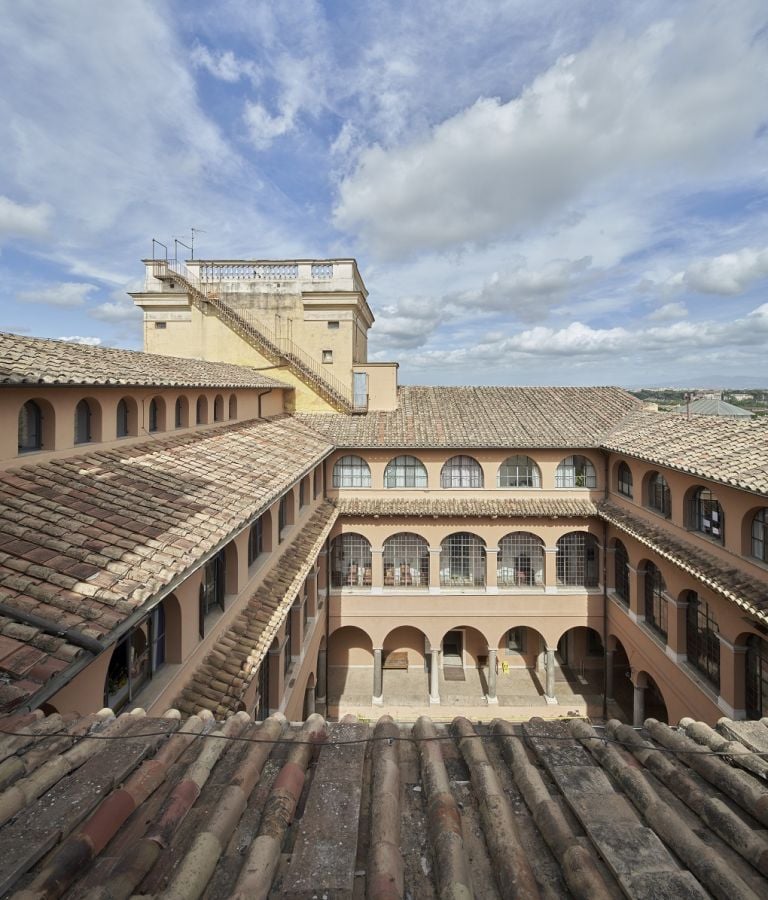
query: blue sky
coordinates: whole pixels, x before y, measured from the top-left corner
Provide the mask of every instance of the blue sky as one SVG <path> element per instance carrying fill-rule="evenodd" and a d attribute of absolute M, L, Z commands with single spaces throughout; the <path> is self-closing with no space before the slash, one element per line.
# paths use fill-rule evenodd
<path fill-rule="evenodd" d="M 41 0 L 6 4 L 0 24 L 0 280 L 4 330 L 140 348 L 142 319 L 125 292 L 139 287 L 152 240 L 187 239 L 195 226 L 198 255 L 209 258 L 357 257 L 377 320 L 369 338 L 372 359 L 400 359 L 402 383 L 577 384 L 714 383 L 738 375 L 768 384 L 768 14 L 764 0 L 461 2 L 308 2 L 129 0 Z"/>

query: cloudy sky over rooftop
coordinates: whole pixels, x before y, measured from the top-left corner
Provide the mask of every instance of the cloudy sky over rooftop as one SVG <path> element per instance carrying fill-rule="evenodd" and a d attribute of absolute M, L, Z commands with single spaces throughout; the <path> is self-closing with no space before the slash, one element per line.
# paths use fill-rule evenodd
<path fill-rule="evenodd" d="M 0 248 L 2 329 L 44 336 L 85 338 L 140 349 L 142 319 L 125 292 L 139 287 L 153 236 L 167 243 L 197 227 L 196 255 L 207 258 L 357 257 L 377 320 L 369 342 L 373 359 L 400 359 L 403 383 L 716 383 L 738 375 L 768 385 L 768 12 L 764 0 L 634 2 L 561 0 L 286 2 L 172 0 L 41 0 L 5 4 L 0 27 Z"/>

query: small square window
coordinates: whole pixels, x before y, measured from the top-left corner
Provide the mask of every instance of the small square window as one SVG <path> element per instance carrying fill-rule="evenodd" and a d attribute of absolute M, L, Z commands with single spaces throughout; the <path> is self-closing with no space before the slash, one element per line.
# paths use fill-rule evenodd
<path fill-rule="evenodd" d="M 322 363 L 333 363 L 333 350 L 322 350 Z"/>
<path fill-rule="evenodd" d="M 167 323 L 164 321 L 156 321 L 155 324 L 155 328 L 158 329 L 166 329 Z"/>
<path fill-rule="evenodd" d="M 340 325 L 339 321 L 328 321 L 327 325 L 329 329 L 334 330 L 338 330 L 340 326 Z"/>

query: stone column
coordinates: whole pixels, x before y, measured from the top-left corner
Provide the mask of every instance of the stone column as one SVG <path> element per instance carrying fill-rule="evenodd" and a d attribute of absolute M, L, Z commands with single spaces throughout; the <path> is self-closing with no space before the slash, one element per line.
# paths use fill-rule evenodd
<path fill-rule="evenodd" d="M 557 703 L 555 695 L 555 649 L 547 648 L 545 652 L 545 663 L 546 667 L 545 684 L 545 699 L 548 704 L 553 704 Z"/>
<path fill-rule="evenodd" d="M 610 702 L 614 700 L 614 661 L 615 649 L 607 650 L 605 655 L 606 675 L 605 691 L 606 697 L 606 701 Z"/>
<path fill-rule="evenodd" d="M 316 687 L 316 699 L 318 704 L 326 705 L 326 689 L 327 653 L 326 647 L 321 647 L 318 652 Z"/>
<path fill-rule="evenodd" d="M 668 596 L 667 600 L 668 608 L 668 628 L 666 652 L 669 657 L 679 664 L 687 659 L 687 639 L 686 632 L 688 601 L 677 601 Z"/>
<path fill-rule="evenodd" d="M 497 675 L 496 671 L 497 659 L 497 650 L 494 648 L 488 648 L 488 687 L 487 702 L 490 704 L 498 704 L 497 689 Z"/>
<path fill-rule="evenodd" d="M 379 594 L 383 592 L 383 548 L 372 548 L 372 578 L 371 589 L 373 594 Z"/>
<path fill-rule="evenodd" d="M 439 593 L 440 589 L 440 559 L 441 547 L 429 547 L 429 589 L 430 593 Z"/>
<path fill-rule="evenodd" d="M 719 634 L 720 648 L 720 683 L 718 705 L 728 717 L 738 720 L 746 718 L 746 645 L 736 646 Z"/>
<path fill-rule="evenodd" d="M 645 613 L 644 600 L 644 573 L 630 565 L 628 568 L 628 572 L 630 592 L 629 609 L 630 618 L 635 622 L 644 620 Z"/>
<path fill-rule="evenodd" d="M 373 704 L 379 705 L 383 705 L 383 672 L 382 668 L 383 652 L 383 648 L 378 648 L 373 650 L 374 656 L 374 667 L 373 690 L 373 695 L 372 700 Z"/>
<path fill-rule="evenodd" d="M 544 573 L 545 593 L 557 593 L 557 574 L 556 561 L 557 547 L 547 547 L 545 550 L 545 569 Z"/>
<path fill-rule="evenodd" d="M 633 727 L 642 727 L 645 719 L 645 686 L 634 685 L 633 710 Z"/>
<path fill-rule="evenodd" d="M 440 705 L 439 682 L 439 649 L 433 648 L 430 655 L 430 690 L 429 701 L 430 705 Z"/>
<path fill-rule="evenodd" d="M 486 550 L 486 589 L 488 593 L 498 593 L 497 572 L 499 547 L 488 547 Z"/>
<path fill-rule="evenodd" d="M 305 704 L 307 717 L 315 713 L 316 690 L 314 686 L 307 686 L 306 691 L 306 697 Z"/>

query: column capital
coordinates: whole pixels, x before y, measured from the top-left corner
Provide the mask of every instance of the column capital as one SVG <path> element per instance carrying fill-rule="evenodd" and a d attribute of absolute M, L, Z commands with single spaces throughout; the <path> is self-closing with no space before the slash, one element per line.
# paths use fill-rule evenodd
<path fill-rule="evenodd" d="M 729 650 L 735 655 L 739 655 L 746 654 L 748 649 L 746 645 L 736 645 L 723 636 L 722 634 L 718 632 L 717 637 L 720 643 L 721 647 L 724 647 Z"/>
<path fill-rule="evenodd" d="M 490 554 L 491 553 L 496 554 L 500 551 L 498 547 L 486 547 L 485 550 L 486 550 L 486 554 Z"/>

